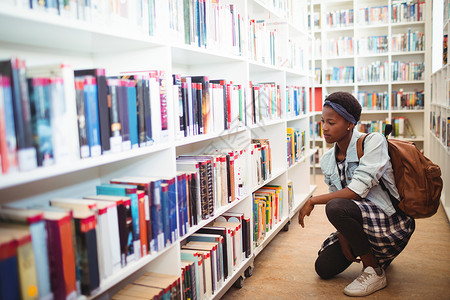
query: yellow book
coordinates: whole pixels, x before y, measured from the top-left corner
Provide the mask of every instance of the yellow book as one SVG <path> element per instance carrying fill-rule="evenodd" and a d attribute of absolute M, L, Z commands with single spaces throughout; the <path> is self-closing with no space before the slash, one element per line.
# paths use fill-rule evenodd
<path fill-rule="evenodd" d="M 16 226 L 10 228 L 2 226 L 1 231 L 2 235 L 6 235 L 16 239 L 18 247 L 17 248 L 17 254 L 19 277 L 19 284 L 21 295 L 21 299 L 27 300 L 32 299 L 38 299 L 39 295 L 37 281 L 37 274 L 34 254 L 32 246 L 31 233 L 26 227 L 20 228 Z"/>

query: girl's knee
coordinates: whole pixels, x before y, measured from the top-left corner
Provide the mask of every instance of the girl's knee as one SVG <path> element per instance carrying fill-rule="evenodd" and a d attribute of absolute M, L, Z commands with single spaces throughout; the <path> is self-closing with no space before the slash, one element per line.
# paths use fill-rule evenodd
<path fill-rule="evenodd" d="M 319 277 L 323 279 L 328 279 L 332 278 L 335 274 L 331 273 L 329 269 L 329 265 L 321 261 L 320 257 L 318 257 L 315 262 L 315 270 Z"/>

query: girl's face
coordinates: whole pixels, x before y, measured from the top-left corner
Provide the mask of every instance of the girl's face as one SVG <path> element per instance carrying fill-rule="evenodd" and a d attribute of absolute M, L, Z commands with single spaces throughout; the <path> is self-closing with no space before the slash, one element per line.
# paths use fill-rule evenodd
<path fill-rule="evenodd" d="M 334 110 L 334 109 L 327 105 L 324 105 L 322 113 L 322 119 L 321 119 L 324 138 L 327 143 L 334 143 L 340 141 L 350 133 L 353 126 L 352 122 L 347 121 Z"/>

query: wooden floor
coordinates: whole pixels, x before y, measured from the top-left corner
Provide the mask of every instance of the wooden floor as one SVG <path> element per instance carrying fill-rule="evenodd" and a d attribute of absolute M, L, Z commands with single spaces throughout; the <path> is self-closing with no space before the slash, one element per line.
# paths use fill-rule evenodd
<path fill-rule="evenodd" d="M 287 232 L 281 231 L 271 242 L 255 259 L 253 276 L 245 279 L 243 288 L 239 289 L 232 287 L 222 298 L 223 300 L 242 299 L 350 299 L 342 293 L 342 289 L 360 274 L 362 266 L 356 263 L 352 264 L 348 269 L 333 279 L 323 280 L 318 277 L 314 270 L 314 262 L 322 242 L 334 229 L 327 219 L 324 212 L 324 206 L 316 206 L 311 215 L 305 222 L 305 228 L 301 228 L 297 221 L 297 215 L 293 220 Z M 431 218 L 416 220 L 416 230 L 406 248 L 393 262 L 387 270 L 388 287 L 364 298 L 367 299 L 413 299 L 428 300 L 445 299 L 450 300 L 450 226 L 445 213 L 440 206 L 438 213 Z M 316 178 L 317 188 L 315 195 L 327 192 L 322 176 L 318 174 Z"/>

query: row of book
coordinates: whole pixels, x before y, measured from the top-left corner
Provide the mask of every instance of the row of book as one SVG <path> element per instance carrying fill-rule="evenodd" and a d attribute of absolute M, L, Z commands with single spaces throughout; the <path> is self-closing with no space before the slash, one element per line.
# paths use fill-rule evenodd
<path fill-rule="evenodd" d="M 380 62 L 382 61 L 376 61 L 371 63 L 367 66 L 362 67 L 358 67 L 357 72 L 357 82 L 361 83 L 376 82 L 386 82 L 388 78 L 389 66 L 388 61 Z"/>
<path fill-rule="evenodd" d="M 155 4 L 155 0 L 143 0 L 127 2 L 121 1 L 108 1 L 106 0 L 92 1 L 32 1 L 10 0 L 12 1 L 2 1 L 8 4 L 12 4 L 20 9 L 29 10 L 39 13 L 46 13 L 60 16 L 65 19 L 74 20 L 78 20 L 90 23 L 95 25 L 100 24 L 104 25 L 111 24 L 118 26 L 127 27 L 129 30 L 138 31 L 148 35 L 153 35 L 155 24 L 155 15 L 156 9 Z"/>
<path fill-rule="evenodd" d="M 448 36 L 449 35 L 445 34 L 443 36 L 443 64 L 444 66 L 447 65 L 448 61 Z"/>
<path fill-rule="evenodd" d="M 290 214 L 293 211 L 294 207 L 294 191 L 293 184 L 292 180 L 288 179 L 288 210 Z"/>
<path fill-rule="evenodd" d="M 325 45 L 323 46 L 325 50 L 325 53 L 330 56 L 348 56 L 353 55 L 354 52 L 353 47 L 353 37 L 343 36 L 342 36 L 337 39 L 330 39 L 326 41 L 325 40 Z"/>
<path fill-rule="evenodd" d="M 388 36 L 386 35 L 382 35 L 378 36 L 371 36 L 357 39 L 357 44 L 358 54 L 362 55 L 367 54 L 385 53 L 388 52 Z"/>
<path fill-rule="evenodd" d="M 325 83 L 332 84 L 354 83 L 354 66 L 343 66 L 339 67 L 327 68 L 324 75 L 325 77 L 324 79 Z"/>
<path fill-rule="evenodd" d="M 286 117 L 293 117 L 306 114 L 307 112 L 307 95 L 304 87 L 289 85 L 286 88 Z"/>
<path fill-rule="evenodd" d="M 135 299 L 140 300 L 144 299 L 155 300 L 162 300 L 168 299 L 179 300 L 187 298 L 182 298 L 181 283 L 180 277 L 172 275 L 152 272 L 147 272 L 132 283 L 127 285 L 112 296 L 112 300 L 126 300 Z"/>
<path fill-rule="evenodd" d="M 424 62 L 412 62 L 393 61 L 391 64 L 391 69 L 392 81 L 403 81 L 424 80 L 424 72 L 425 66 Z"/>
<path fill-rule="evenodd" d="M 219 50 L 236 55 L 243 55 L 245 50 L 244 42 L 244 18 L 243 13 L 239 11 L 239 5 L 223 1 L 209 0 L 193 0 L 189 1 L 179 0 L 171 0 L 167 2 L 168 4 L 169 14 L 168 18 L 170 31 L 177 41 L 182 41 L 186 44 L 214 50 Z"/>
<path fill-rule="evenodd" d="M 389 107 L 389 95 L 387 91 L 383 92 L 376 92 L 358 91 L 358 93 L 356 97 L 358 101 L 363 109 L 364 110 L 387 110 Z"/>
<path fill-rule="evenodd" d="M 358 11 L 358 20 L 359 24 L 364 25 L 386 24 L 388 20 L 388 6 L 384 5 L 384 6 L 369 7 L 361 8 Z"/>
<path fill-rule="evenodd" d="M 326 22 L 328 28 L 335 28 L 352 26 L 354 23 L 354 10 L 352 9 L 343 9 L 339 10 L 335 10 L 327 12 L 326 12 L 325 16 Z"/>
<path fill-rule="evenodd" d="M 250 116 L 252 121 L 252 123 L 247 122 L 247 124 L 256 124 L 267 121 L 279 119 L 281 118 L 282 111 L 281 98 L 281 86 L 275 83 L 259 83 L 259 84 L 250 82 L 251 96 L 250 110 L 251 112 Z M 287 103 L 292 109 L 291 114 L 296 115 L 300 114 L 302 99 L 299 99 L 299 88 L 293 87 L 287 89 L 287 95 L 291 95 L 295 98 L 294 92 L 296 89 L 297 100 L 290 98 Z"/>
<path fill-rule="evenodd" d="M 253 235 L 254 233 L 253 241 L 255 248 L 261 245 L 270 232 L 282 219 L 283 206 L 285 201 L 283 198 L 283 190 L 281 186 L 273 185 L 266 185 L 253 193 L 253 218 L 254 222 Z"/>
<path fill-rule="evenodd" d="M 182 76 L 176 73 L 173 77 L 173 90 L 175 118 L 176 138 L 179 139 L 183 137 L 193 136 L 201 134 L 217 133 L 244 125 L 245 121 L 245 88 L 241 85 L 223 79 L 213 80 L 206 76 Z"/>
<path fill-rule="evenodd" d="M 441 111 L 430 111 L 430 129 L 433 134 L 441 141 L 443 145 L 446 145 L 449 149 L 450 147 L 450 116 L 446 115 L 445 113 L 441 113 Z"/>
<path fill-rule="evenodd" d="M 413 22 L 418 21 L 423 21 L 425 17 L 425 1 L 418 1 L 404 1 L 400 3 L 395 3 L 391 5 L 391 23 Z"/>
<path fill-rule="evenodd" d="M 391 121 L 387 120 L 382 120 L 362 121 L 358 122 L 357 127 L 358 131 L 367 133 L 374 132 L 378 132 L 384 134 L 386 124 L 392 124 L 393 130 L 390 136 L 396 138 L 404 138 L 406 137 L 413 138 L 417 137 L 412 126 L 408 119 L 404 117 L 396 117 L 391 119 Z"/>
<path fill-rule="evenodd" d="M 0 137 L 2 164 L 2 173 L 18 170 L 24 171 L 33 169 L 37 167 L 63 163 L 83 158 L 124 151 L 131 149 L 165 142 L 168 137 L 167 88 L 164 71 L 153 71 L 125 73 L 118 77 L 106 77 L 104 69 L 73 70 L 69 65 L 56 65 L 32 68 L 26 68 L 24 60 L 14 58 L 10 60 L 0 62 L 1 90 L 2 109 L 0 117 L 2 121 L 7 120 L 8 125 L 1 128 Z"/>
<path fill-rule="evenodd" d="M 399 91 L 392 91 L 392 104 L 391 106 L 395 109 L 423 109 L 424 105 L 425 95 L 423 90 L 419 91 L 416 90 L 412 91 L 403 91 L 403 89 L 399 89 Z"/>
<path fill-rule="evenodd" d="M 302 29 L 306 28 L 306 20 L 302 17 L 301 10 L 306 9 L 305 4 L 295 0 L 260 0 L 261 3 L 275 11 L 277 15 L 278 15 L 285 19 L 289 20 L 289 22 L 298 28 Z"/>
<path fill-rule="evenodd" d="M 182 280 L 182 288 L 185 299 L 209 299 L 214 296 L 217 292 L 239 267 L 243 261 L 251 255 L 251 226 L 250 219 L 245 217 L 243 213 L 232 213 L 228 212 L 223 214 L 210 224 L 200 229 L 183 241 L 181 248 Z"/>
<path fill-rule="evenodd" d="M 409 27 L 408 32 L 404 33 L 392 34 L 392 39 L 391 52 L 399 52 L 420 51 L 425 51 L 425 36 L 423 32 L 415 31 L 413 33 Z"/>
<path fill-rule="evenodd" d="M 412 33 L 410 28 L 407 33 L 393 34 L 391 40 L 391 52 L 398 52 L 423 51 L 425 43 L 424 38 L 424 34 L 418 31 Z M 357 51 L 359 55 L 375 54 L 380 53 L 388 53 L 389 49 L 388 37 L 386 34 L 381 36 L 373 36 L 358 38 L 357 41 Z M 353 43 L 353 37 L 346 36 L 342 36 L 337 39 L 338 40 L 332 39 L 326 41 L 324 47 L 328 55 L 337 56 L 345 55 L 350 56 L 354 54 Z"/>
<path fill-rule="evenodd" d="M 292 165 L 303 157 L 305 156 L 306 146 L 306 134 L 304 130 L 303 131 L 297 128 L 287 127 L 287 160 L 288 166 Z"/>

